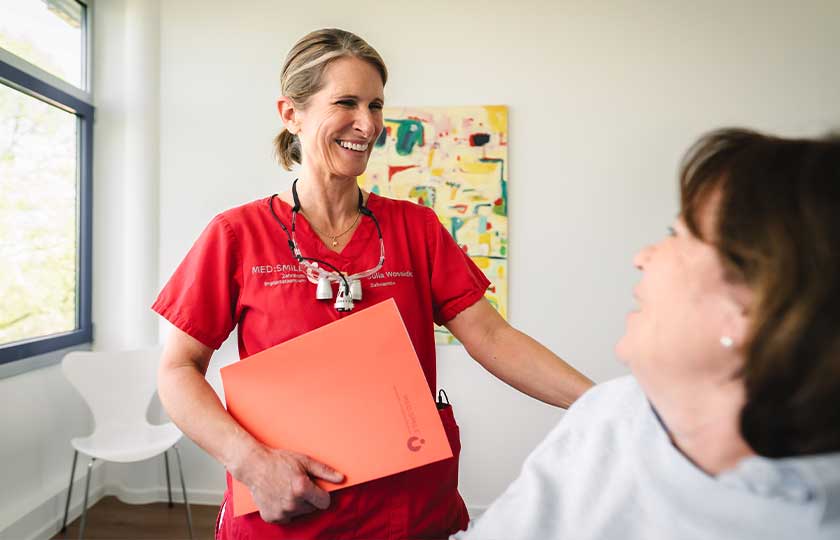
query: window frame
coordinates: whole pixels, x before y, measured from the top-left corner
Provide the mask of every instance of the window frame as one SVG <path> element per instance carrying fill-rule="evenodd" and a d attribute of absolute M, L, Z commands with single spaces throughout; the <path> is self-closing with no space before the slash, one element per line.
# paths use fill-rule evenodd
<path fill-rule="evenodd" d="M 0 83 L 75 115 L 77 119 L 77 250 L 77 274 L 76 278 L 77 296 L 76 314 L 77 328 L 71 331 L 23 340 L 0 345 L 0 378 L 57 362 L 64 354 L 55 354 L 45 359 L 46 354 L 90 343 L 93 337 L 92 308 L 92 216 L 93 194 L 93 138 L 94 110 L 91 89 L 92 7 L 89 1 L 76 0 L 85 7 L 85 15 L 81 23 L 82 28 L 83 88 L 79 88 L 51 74 L 0 47 Z M 31 367 L 22 366 L 20 361 L 34 357 L 41 357 L 30 363 Z"/>

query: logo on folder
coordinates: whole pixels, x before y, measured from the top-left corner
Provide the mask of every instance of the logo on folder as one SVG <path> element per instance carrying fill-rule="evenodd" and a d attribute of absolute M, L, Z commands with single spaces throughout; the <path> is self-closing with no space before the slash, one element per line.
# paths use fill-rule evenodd
<path fill-rule="evenodd" d="M 405 394 L 402 395 L 395 384 L 393 388 L 396 400 L 400 407 L 409 437 L 406 442 L 407 449 L 412 452 L 419 452 L 427 442 L 422 436 L 418 421 L 411 398 Z"/>
<path fill-rule="evenodd" d="M 426 442 L 425 439 L 416 436 L 411 436 L 407 441 L 407 446 L 410 451 L 414 452 L 418 452 Z"/>

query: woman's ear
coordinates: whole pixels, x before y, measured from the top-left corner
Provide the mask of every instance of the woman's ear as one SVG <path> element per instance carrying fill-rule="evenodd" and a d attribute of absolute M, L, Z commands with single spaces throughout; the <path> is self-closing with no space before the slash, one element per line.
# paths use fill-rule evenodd
<path fill-rule="evenodd" d="M 749 335 L 751 324 L 751 310 L 754 296 L 752 290 L 744 284 L 732 284 L 727 287 L 726 296 L 726 301 L 725 334 L 731 338 L 736 348 L 741 348 L 745 343 Z"/>
<path fill-rule="evenodd" d="M 291 99 L 285 96 L 281 96 L 277 102 L 277 106 L 278 112 L 285 127 L 290 133 L 295 134 L 299 131 L 299 125 L 297 117 L 297 111 L 295 106 Z"/>

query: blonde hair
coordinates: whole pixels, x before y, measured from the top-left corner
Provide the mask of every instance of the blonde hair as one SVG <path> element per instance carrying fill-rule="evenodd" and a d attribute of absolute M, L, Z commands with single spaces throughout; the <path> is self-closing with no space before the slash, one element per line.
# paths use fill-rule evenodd
<path fill-rule="evenodd" d="M 382 79 L 383 86 L 387 81 L 387 67 L 378 52 L 360 37 L 348 31 L 337 29 L 321 29 L 310 33 L 298 41 L 289 52 L 284 64 L 281 77 L 281 94 L 290 99 L 296 107 L 303 108 L 311 97 L 323 87 L 323 74 L 330 62 L 343 57 L 355 57 L 367 62 L 377 69 Z M 275 153 L 278 160 L 285 169 L 290 170 L 295 163 L 301 164 L 302 156 L 298 137 L 284 128 L 274 141 Z"/>

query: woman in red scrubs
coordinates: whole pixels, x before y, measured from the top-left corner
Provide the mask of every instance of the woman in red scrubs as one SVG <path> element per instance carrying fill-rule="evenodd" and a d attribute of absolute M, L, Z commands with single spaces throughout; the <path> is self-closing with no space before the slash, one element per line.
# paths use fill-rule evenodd
<path fill-rule="evenodd" d="M 228 469 L 228 489 L 218 517 L 217 537 L 230 539 L 303 540 L 441 538 L 467 527 L 468 514 L 456 487 L 460 437 L 450 406 L 439 411 L 455 456 L 451 459 L 328 494 L 311 481 L 314 477 L 340 483 L 342 473 L 297 452 L 264 447 L 237 424 L 227 413 L 204 376 L 213 353 L 236 326 L 241 359 L 347 315 L 343 304 L 316 300 L 316 290 L 331 286 L 322 277 L 334 271 L 347 275 L 361 274 L 351 289 L 363 289 L 362 299 L 353 302 L 359 310 L 393 297 L 399 308 L 433 394 L 436 387 L 434 323 L 445 325 L 479 363 L 496 376 L 521 391 L 550 404 L 566 408 L 591 385 L 590 381 L 540 344 L 507 324 L 483 297 L 489 281 L 457 245 L 429 208 L 360 191 L 355 178 L 364 172 L 374 143 L 383 128 L 382 111 L 387 70 L 379 54 L 362 39 L 346 31 L 330 29 L 310 33 L 295 45 L 284 64 L 278 109 L 285 128 L 276 141 L 279 160 L 287 168 L 300 163 L 300 175 L 291 192 L 258 200 L 221 213 L 212 220 L 164 288 L 152 308 L 176 326 L 167 341 L 159 374 L 159 395 L 169 415 L 186 434 Z M 248 485 L 261 512 L 234 518 L 230 493 L 231 476 Z"/>

